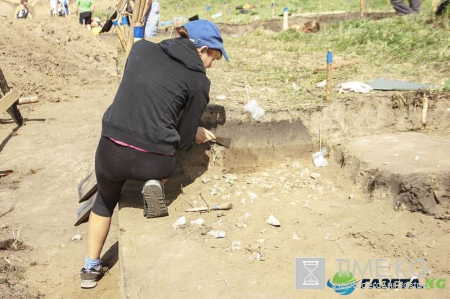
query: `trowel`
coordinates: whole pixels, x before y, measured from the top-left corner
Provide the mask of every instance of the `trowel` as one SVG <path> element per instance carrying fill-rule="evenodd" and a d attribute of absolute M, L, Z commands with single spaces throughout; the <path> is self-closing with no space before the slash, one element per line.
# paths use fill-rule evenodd
<path fill-rule="evenodd" d="M 223 146 L 227 147 L 228 149 L 231 145 L 232 140 L 231 138 L 223 137 L 218 137 L 216 136 L 215 140 L 211 140 L 211 141 Z"/>

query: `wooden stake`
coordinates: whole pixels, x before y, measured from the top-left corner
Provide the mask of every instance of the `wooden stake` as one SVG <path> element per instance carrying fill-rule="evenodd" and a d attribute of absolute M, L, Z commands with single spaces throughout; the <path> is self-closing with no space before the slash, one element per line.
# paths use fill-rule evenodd
<path fill-rule="evenodd" d="M 428 106 L 428 98 L 426 94 L 427 93 L 424 93 L 423 97 L 423 101 L 422 118 L 422 123 L 424 129 L 426 126 L 426 121 Z"/>
<path fill-rule="evenodd" d="M 211 10 L 210 6 L 206 6 L 206 19 L 209 20 L 210 18 L 210 8 Z"/>
<path fill-rule="evenodd" d="M 134 29 L 135 23 L 139 22 L 138 21 L 139 10 L 135 9 L 141 6 L 141 0 L 137 0 L 135 0 L 135 3 L 133 13 L 130 24 L 130 28 L 129 29 L 130 31 L 128 37 L 128 41 L 126 45 L 126 50 L 125 61 L 128 57 L 128 56 L 133 44 L 134 44 Z M 143 1 L 145 2 L 145 0 L 142 0 Z"/>
<path fill-rule="evenodd" d="M 332 65 L 331 69 L 336 69 L 347 66 L 350 66 L 358 63 L 358 61 L 354 60 L 352 61 L 346 61 L 335 63 Z M 316 72 L 322 71 L 327 69 L 327 66 L 316 67 L 312 72 L 314 73 L 318 73 Z"/>
<path fill-rule="evenodd" d="M 364 16 L 364 0 L 360 0 L 360 18 L 362 19 Z"/>
<path fill-rule="evenodd" d="M 272 1 L 271 4 L 272 16 L 272 20 L 275 16 L 274 7 L 274 1 Z"/>
<path fill-rule="evenodd" d="M 223 5 L 223 12 L 222 14 L 224 18 L 224 21 L 227 22 L 227 12 L 226 7 L 226 3 L 224 0 Z"/>
<path fill-rule="evenodd" d="M 326 81 L 326 98 L 329 103 L 331 100 L 331 77 L 332 59 L 332 52 L 330 49 L 327 53 L 327 62 Z"/>
<path fill-rule="evenodd" d="M 283 17 L 283 30 L 287 30 L 288 28 L 288 8 L 286 7 L 284 8 Z"/>
<path fill-rule="evenodd" d="M 138 22 L 143 23 L 144 21 L 144 17 L 145 17 L 144 13 L 145 9 L 146 11 L 147 3 L 151 1 L 152 0 L 146 0 L 148 1 L 142 0 L 140 4 L 139 11 L 138 20 L 137 18 Z"/>
<path fill-rule="evenodd" d="M 126 51 L 127 49 L 127 45 L 123 30 L 121 26 L 116 26 L 116 30 L 119 37 L 120 42 L 123 50 Z"/>

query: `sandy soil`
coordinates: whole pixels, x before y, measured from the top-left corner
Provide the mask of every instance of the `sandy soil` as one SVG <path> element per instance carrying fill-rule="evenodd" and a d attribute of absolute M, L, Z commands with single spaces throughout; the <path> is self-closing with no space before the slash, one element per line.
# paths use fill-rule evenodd
<path fill-rule="evenodd" d="M 79 288 L 79 273 L 85 254 L 86 225 L 74 227 L 78 202 L 76 184 L 92 170 L 94 153 L 99 136 L 102 114 L 111 101 L 117 88 L 120 71 L 116 46 L 78 26 L 75 19 L 56 19 L 51 22 L 41 19 L 23 21 L 0 18 L 0 65 L 10 86 L 19 89 L 23 96 L 38 95 L 40 102 L 19 108 L 27 124 L 18 130 L 7 113 L 0 114 L 0 170 L 13 170 L 12 174 L 0 179 L 0 246 L 0 295 L 5 298 L 119 298 L 118 227 L 116 218 L 104 251 L 104 259 L 114 266 L 94 290 L 84 291 Z M 230 239 L 211 245 L 211 240 L 199 233 L 196 239 L 197 228 L 173 231 L 171 226 L 186 204 L 178 198 L 170 207 L 171 216 L 157 221 L 166 228 L 152 233 L 157 236 L 174 238 L 200 244 L 198 249 L 190 246 L 189 251 L 195 256 L 211 250 L 217 258 L 229 255 L 232 240 L 243 240 L 243 248 L 233 253 L 235 257 L 228 265 L 235 275 L 231 281 L 258 294 L 274 292 L 273 285 L 264 281 L 279 281 L 279 288 L 294 288 L 293 276 L 285 274 L 278 276 L 271 275 L 271 269 L 292 269 L 294 256 L 320 256 L 367 260 L 377 258 L 426 259 L 434 277 L 449 277 L 448 243 L 449 223 L 416 213 L 394 211 L 390 205 L 382 201 L 368 202 L 355 182 L 341 177 L 339 165 L 331 160 L 331 167 L 315 170 L 308 156 L 288 156 L 285 160 L 269 161 L 268 166 L 233 170 L 237 180 L 228 180 L 213 168 L 201 178 L 185 189 L 188 194 L 196 194 L 200 191 L 209 192 L 214 189 L 226 197 L 225 190 L 233 184 L 229 198 L 238 208 L 230 212 L 226 225 Z M 180 292 L 168 284 L 166 292 L 174 298 L 186 298 L 181 291 L 189 289 L 188 294 L 194 295 L 190 285 L 183 286 Z M 361 293 L 361 298 L 404 298 L 387 292 Z M 272 213 L 283 223 L 280 228 L 269 227 L 264 221 Z M 229 70 L 220 66 L 214 78 L 229 80 Z M 432 292 L 426 298 L 450 298 L 446 290 L 440 293 Z M 295 294 L 292 289 L 286 292 L 280 290 L 278 298 L 286 298 L 287 294 Z M 201 268 L 203 277 L 216 274 Z M 318 179 L 311 178 L 311 171 L 321 173 Z M 196 273 L 196 263 L 189 263 L 190 270 Z M 411 298 L 425 298 L 417 292 Z M 186 198 L 192 202 L 199 199 L 193 196 Z M 135 213 L 140 214 L 140 207 L 134 207 Z M 318 291 L 315 298 L 324 298 Z M 250 191 L 260 197 L 254 199 Z M 82 240 L 73 240 L 79 234 Z M 140 218 L 135 221 L 150 221 Z"/>

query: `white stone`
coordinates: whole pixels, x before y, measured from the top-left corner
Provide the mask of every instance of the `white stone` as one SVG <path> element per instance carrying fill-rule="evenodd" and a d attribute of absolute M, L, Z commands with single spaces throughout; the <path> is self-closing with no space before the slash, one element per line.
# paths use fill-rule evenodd
<path fill-rule="evenodd" d="M 185 216 L 183 216 L 179 218 L 172 226 L 173 229 L 178 229 L 176 228 L 184 227 L 186 224 L 186 220 Z"/>
<path fill-rule="evenodd" d="M 212 236 L 216 238 L 225 238 L 226 234 L 224 231 L 216 230 L 212 230 L 207 233 L 207 235 L 208 235 Z"/>
<path fill-rule="evenodd" d="M 75 235 L 74 238 L 73 236 L 71 240 L 74 241 L 78 241 L 82 239 L 82 236 L 79 234 Z"/>
<path fill-rule="evenodd" d="M 279 227 L 281 225 L 278 219 L 274 218 L 276 217 L 272 215 L 271 214 L 267 220 L 267 224 L 269 224 L 273 226 Z"/>
<path fill-rule="evenodd" d="M 196 224 L 200 226 L 204 224 L 205 220 L 201 218 L 198 218 L 198 219 L 190 221 L 191 224 Z"/>
<path fill-rule="evenodd" d="M 232 251 L 237 250 L 243 249 L 242 248 L 242 244 L 240 240 L 235 240 L 234 242 L 233 240 L 231 247 L 232 247 Z"/>
<path fill-rule="evenodd" d="M 311 178 L 316 179 L 320 177 L 321 175 L 320 174 L 315 172 L 311 172 L 310 175 Z"/>

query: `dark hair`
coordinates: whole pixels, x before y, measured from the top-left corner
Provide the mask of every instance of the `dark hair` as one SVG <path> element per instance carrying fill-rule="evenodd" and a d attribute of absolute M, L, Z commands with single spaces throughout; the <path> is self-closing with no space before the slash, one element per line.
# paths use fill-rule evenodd
<path fill-rule="evenodd" d="M 222 52 L 218 49 L 214 49 L 208 48 L 207 53 L 214 58 L 214 59 L 219 60 L 222 58 Z M 182 39 L 183 38 L 189 38 L 188 32 L 184 26 L 178 26 L 180 27 L 176 27 L 175 29 Z"/>

